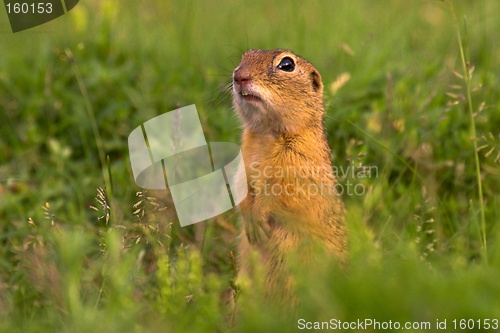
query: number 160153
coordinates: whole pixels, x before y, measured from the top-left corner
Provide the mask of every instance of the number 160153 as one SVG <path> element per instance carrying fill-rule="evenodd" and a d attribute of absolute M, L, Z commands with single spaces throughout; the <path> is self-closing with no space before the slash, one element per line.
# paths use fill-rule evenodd
<path fill-rule="evenodd" d="M 25 3 L 8 3 L 6 5 L 8 14 L 14 13 L 15 14 L 48 14 L 52 13 L 52 3 L 36 3 L 38 4 L 32 3 L 31 4 Z"/>

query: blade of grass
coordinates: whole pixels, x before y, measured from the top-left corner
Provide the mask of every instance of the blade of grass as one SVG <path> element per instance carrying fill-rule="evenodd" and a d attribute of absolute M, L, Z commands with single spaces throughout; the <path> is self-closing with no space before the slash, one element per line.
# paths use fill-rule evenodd
<path fill-rule="evenodd" d="M 466 44 L 464 47 L 464 40 L 463 40 L 459 22 L 452 0 L 446 0 L 446 2 L 449 7 L 455 23 L 456 31 L 456 35 L 459 47 L 461 62 L 466 93 L 467 106 L 470 120 L 470 133 L 474 149 L 475 171 L 477 180 L 479 207 L 480 205 L 482 242 L 485 262 L 488 263 L 487 250 L 486 230 L 485 211 L 481 175 L 481 170 L 479 158 L 479 154 L 477 144 L 477 139 L 475 120 L 471 93 L 472 89 L 471 87 L 472 71 L 468 69 L 469 59 L 467 52 L 468 48 Z M 467 23 L 465 15 L 464 18 L 465 40 L 467 37 Z"/>
<path fill-rule="evenodd" d="M 102 172 L 106 187 L 106 192 L 108 197 L 111 203 L 113 197 L 112 192 L 111 172 L 109 166 L 109 158 L 107 161 L 105 153 L 102 139 L 96 120 L 94 111 L 91 103 L 90 102 L 88 92 L 85 85 L 78 66 L 70 49 L 66 48 L 65 53 L 66 57 L 71 66 L 78 83 L 85 105 L 91 125 L 92 129 L 98 152 Z"/>

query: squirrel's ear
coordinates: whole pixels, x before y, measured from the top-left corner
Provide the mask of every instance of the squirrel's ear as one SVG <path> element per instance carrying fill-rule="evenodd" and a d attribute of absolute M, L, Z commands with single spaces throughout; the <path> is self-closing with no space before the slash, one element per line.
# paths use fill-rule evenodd
<path fill-rule="evenodd" d="M 321 77 L 319 73 L 315 70 L 314 69 L 311 73 L 311 78 L 313 90 L 316 92 L 323 89 L 323 86 Z"/>

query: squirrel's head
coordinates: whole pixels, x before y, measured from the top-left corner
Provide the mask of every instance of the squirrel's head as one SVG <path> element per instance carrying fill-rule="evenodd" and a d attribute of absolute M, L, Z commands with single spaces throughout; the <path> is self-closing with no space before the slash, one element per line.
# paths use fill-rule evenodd
<path fill-rule="evenodd" d="M 258 133 L 281 134 L 298 132 L 304 127 L 321 125 L 323 117 L 323 86 L 320 74 L 309 62 L 289 51 L 276 49 L 277 50 L 250 50 L 243 55 L 241 62 L 233 73 L 233 103 L 245 127 Z"/>

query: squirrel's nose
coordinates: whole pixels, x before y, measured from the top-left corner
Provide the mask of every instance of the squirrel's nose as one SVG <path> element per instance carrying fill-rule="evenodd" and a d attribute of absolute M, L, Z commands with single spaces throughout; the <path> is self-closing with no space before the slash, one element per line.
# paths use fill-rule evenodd
<path fill-rule="evenodd" d="M 250 73 L 239 68 L 237 68 L 233 73 L 233 81 L 236 86 L 239 87 L 245 86 L 251 79 L 252 78 Z"/>

